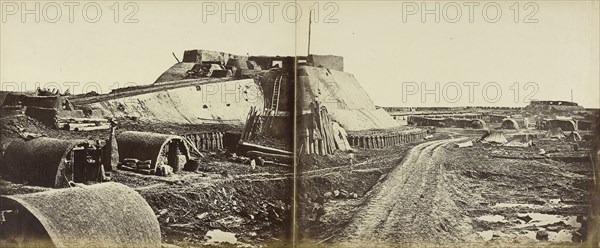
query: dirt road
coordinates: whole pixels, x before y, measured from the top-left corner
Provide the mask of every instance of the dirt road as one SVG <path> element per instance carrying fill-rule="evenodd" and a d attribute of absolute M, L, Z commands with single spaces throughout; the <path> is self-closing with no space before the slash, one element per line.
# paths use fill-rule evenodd
<path fill-rule="evenodd" d="M 469 227 L 457 225 L 462 221 L 455 204 L 447 190 L 444 178 L 444 166 L 445 146 L 453 142 L 461 141 L 466 138 L 453 139 L 434 141 L 421 144 L 414 147 L 400 164 L 388 174 L 387 178 L 374 187 L 363 206 L 342 232 L 336 239 L 342 243 L 356 244 L 360 243 L 370 245 L 368 246 L 404 243 L 430 243 L 458 241 L 459 234 Z"/>

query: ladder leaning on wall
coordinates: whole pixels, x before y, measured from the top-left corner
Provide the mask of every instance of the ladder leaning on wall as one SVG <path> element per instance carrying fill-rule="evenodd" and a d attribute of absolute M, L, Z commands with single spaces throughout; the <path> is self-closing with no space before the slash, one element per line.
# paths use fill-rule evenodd
<path fill-rule="evenodd" d="M 270 128 L 272 125 L 274 117 L 278 114 L 281 88 L 281 84 L 284 76 L 280 76 L 275 79 L 273 86 L 273 90 L 270 109 L 269 110 L 270 113 L 266 125 L 267 123 Z"/>

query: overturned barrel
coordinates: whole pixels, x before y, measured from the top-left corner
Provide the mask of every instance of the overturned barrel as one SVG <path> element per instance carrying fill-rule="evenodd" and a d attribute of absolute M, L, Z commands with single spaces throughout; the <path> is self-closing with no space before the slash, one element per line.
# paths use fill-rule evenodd
<path fill-rule="evenodd" d="M 2 243 L 18 247 L 161 247 L 161 236 L 159 224 L 151 208 L 141 196 L 132 189 L 122 184 L 114 183 L 103 183 L 90 186 L 76 187 L 30 194 L 4 196 L 0 197 L 0 210 L 4 216 Z"/>

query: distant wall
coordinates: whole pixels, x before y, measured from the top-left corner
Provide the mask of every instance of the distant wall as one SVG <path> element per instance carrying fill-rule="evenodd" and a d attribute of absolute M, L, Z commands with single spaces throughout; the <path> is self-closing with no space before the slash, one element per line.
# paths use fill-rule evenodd
<path fill-rule="evenodd" d="M 91 109 L 99 109 L 103 116 L 114 117 L 135 117 L 151 121 L 199 124 L 208 123 L 226 123 L 237 124 L 244 123 L 251 106 L 256 106 L 260 109 L 264 109 L 264 98 L 262 88 L 251 79 L 221 82 L 173 89 L 126 97 L 90 104 Z"/>
<path fill-rule="evenodd" d="M 569 106 L 578 106 L 578 104 L 574 102 L 566 101 L 562 101 L 558 100 L 560 101 L 532 101 L 531 100 L 530 105 L 552 105 Z"/>
<path fill-rule="evenodd" d="M 307 58 L 307 63 L 315 67 L 320 67 L 327 68 L 332 70 L 343 71 L 343 57 L 339 56 L 331 55 L 309 55 Z"/>

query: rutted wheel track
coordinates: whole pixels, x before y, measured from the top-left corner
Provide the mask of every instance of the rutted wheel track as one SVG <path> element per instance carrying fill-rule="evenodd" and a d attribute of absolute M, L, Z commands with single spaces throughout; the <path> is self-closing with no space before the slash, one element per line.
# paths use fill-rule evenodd
<path fill-rule="evenodd" d="M 412 242 L 416 243 L 457 240 L 457 227 L 453 226 L 458 219 L 451 210 L 456 207 L 445 188 L 443 163 L 439 159 L 444 145 L 454 142 L 464 140 L 465 138 L 435 141 L 420 144 L 412 148 L 406 158 L 388 174 L 387 179 L 374 187 L 364 205 L 338 237 L 338 241 L 343 243 L 368 245 L 381 244 L 393 244 L 399 242 Z"/>

